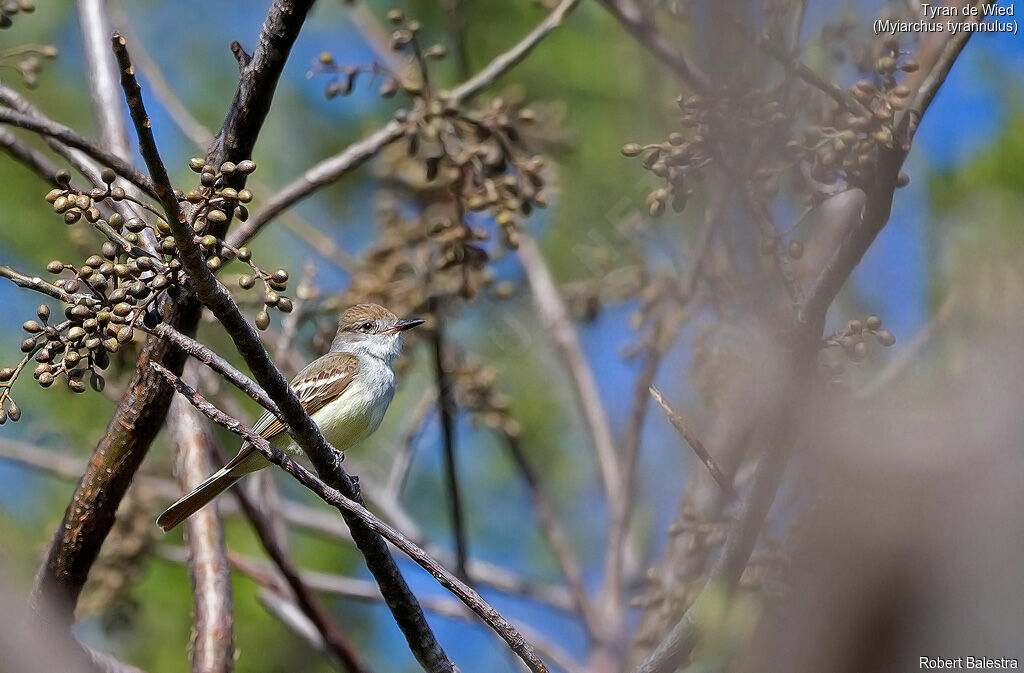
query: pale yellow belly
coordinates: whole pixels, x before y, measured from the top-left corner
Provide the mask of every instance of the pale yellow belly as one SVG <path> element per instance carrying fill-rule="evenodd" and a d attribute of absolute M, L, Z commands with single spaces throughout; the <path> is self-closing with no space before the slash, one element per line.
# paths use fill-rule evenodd
<path fill-rule="evenodd" d="M 327 441 L 338 450 L 347 450 L 373 433 L 381 423 L 392 396 L 390 391 L 381 391 L 365 384 L 357 378 L 341 396 L 318 411 L 312 416 L 312 420 L 317 424 Z M 281 435 L 279 446 L 292 455 L 302 455 L 298 447 L 288 435 Z"/>

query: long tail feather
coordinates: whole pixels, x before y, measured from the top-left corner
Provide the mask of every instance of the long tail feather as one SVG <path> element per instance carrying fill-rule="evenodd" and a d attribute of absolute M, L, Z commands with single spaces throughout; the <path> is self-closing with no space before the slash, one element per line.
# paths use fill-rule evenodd
<path fill-rule="evenodd" d="M 156 524 L 166 532 L 170 530 L 207 504 L 218 495 L 229 488 L 243 476 L 223 468 L 214 474 L 172 505 L 158 517 Z"/>

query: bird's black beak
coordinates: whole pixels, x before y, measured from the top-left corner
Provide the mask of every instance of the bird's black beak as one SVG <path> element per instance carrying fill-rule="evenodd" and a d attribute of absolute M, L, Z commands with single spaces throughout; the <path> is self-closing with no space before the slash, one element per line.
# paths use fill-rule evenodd
<path fill-rule="evenodd" d="M 409 319 L 407 320 L 399 320 L 392 329 L 393 332 L 400 332 L 408 330 L 423 324 L 425 321 L 421 319 Z"/>

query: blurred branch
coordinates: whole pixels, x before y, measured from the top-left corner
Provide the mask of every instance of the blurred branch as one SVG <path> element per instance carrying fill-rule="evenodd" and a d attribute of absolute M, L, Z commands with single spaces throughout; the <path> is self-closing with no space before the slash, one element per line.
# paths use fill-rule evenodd
<path fill-rule="evenodd" d="M 731 498 L 736 496 L 730 480 L 724 473 L 717 463 L 697 437 L 688 427 L 680 415 L 674 411 L 658 388 L 650 384 L 649 389 L 650 395 L 662 408 L 666 416 L 673 426 L 692 449 L 724 492 Z"/>
<path fill-rule="evenodd" d="M 601 4 L 615 17 L 632 36 L 669 68 L 694 91 L 700 93 L 708 91 L 711 87 L 707 76 L 681 52 L 673 46 L 657 28 L 652 18 L 644 8 L 630 0 L 601 0 Z"/>
<path fill-rule="evenodd" d="M 130 161 L 132 154 L 123 110 L 122 99 L 109 49 L 109 38 L 111 30 L 106 14 L 106 0 L 77 0 L 79 22 L 85 55 L 85 72 L 89 82 L 89 90 L 99 143 L 124 160 Z"/>
<path fill-rule="evenodd" d="M 51 162 L 49 158 L 20 140 L 6 128 L 0 128 L 0 146 L 16 160 L 35 173 L 43 180 L 52 185 L 57 185 L 54 175 L 61 169 L 57 165 Z"/>
<path fill-rule="evenodd" d="M 563 24 L 564 20 L 580 5 L 580 0 L 562 0 L 559 4 L 529 33 L 510 49 L 494 58 L 488 65 L 471 78 L 451 91 L 448 97 L 452 104 L 456 105 L 467 101 L 494 83 L 497 79 L 523 60 L 548 35 Z"/>
<path fill-rule="evenodd" d="M 618 459 L 607 414 L 600 397 L 593 375 L 566 307 L 551 276 L 550 271 L 533 239 L 524 233 L 518 250 L 520 260 L 527 277 L 537 307 L 548 334 L 559 353 L 583 414 L 597 460 L 599 472 L 612 510 L 622 506 L 622 485 L 618 476 Z"/>
<path fill-rule="evenodd" d="M 397 500 L 404 489 L 411 468 L 416 441 L 420 436 L 431 412 L 437 403 L 437 391 L 431 388 L 426 390 L 417 404 L 406 418 L 406 430 L 403 441 L 396 456 L 393 460 L 384 486 L 386 494 Z"/>
<path fill-rule="evenodd" d="M 429 573 L 444 587 L 454 594 L 498 634 L 534 673 L 545 673 L 547 669 L 521 634 L 474 590 L 459 579 L 419 547 L 393 528 L 382 522 L 360 504 L 324 482 L 237 420 L 225 415 L 177 377 L 155 363 L 155 368 L 168 380 L 173 382 L 176 389 L 209 418 L 249 442 L 269 460 L 282 468 L 326 502 L 347 515 L 346 520 L 353 517 L 374 534 L 384 537 Z M 378 578 L 378 585 L 384 593 L 389 589 L 389 583 Z M 357 525 L 350 525 L 354 537 L 362 528 Z M 371 554 L 363 551 L 369 565 Z M 341 472 L 339 465 L 334 470 Z"/>
<path fill-rule="evenodd" d="M 461 0 L 445 0 L 445 7 L 448 18 L 449 30 L 456 49 L 454 49 L 459 75 L 462 79 L 468 78 L 472 71 L 467 46 L 467 23 L 465 13 Z"/>
<path fill-rule="evenodd" d="M 185 136 L 198 147 L 205 148 L 209 146 L 214 136 L 213 132 L 194 117 L 181 99 L 174 91 L 161 69 L 145 47 L 144 42 L 136 39 L 133 33 L 128 27 L 127 19 L 123 16 L 116 2 L 113 11 L 119 25 L 119 30 L 132 45 L 131 51 L 135 65 L 142 74 L 165 110 Z M 105 43 L 109 31 L 103 38 Z"/>
<path fill-rule="evenodd" d="M 318 189 L 333 183 L 354 169 L 359 167 L 383 148 L 401 138 L 404 133 L 404 124 L 393 120 L 377 131 L 352 145 L 340 153 L 326 159 L 309 168 L 298 178 L 274 192 L 272 196 L 266 200 L 262 208 L 246 221 L 235 228 L 228 239 L 230 244 L 235 247 L 243 245 L 259 232 L 271 220 Z"/>
<path fill-rule="evenodd" d="M 132 378 L 105 433 L 97 445 L 89 465 L 69 503 L 46 560 L 39 570 L 33 595 L 34 604 L 63 602 L 63 616 L 70 621 L 74 605 L 91 566 L 113 523 L 116 509 L 158 430 L 163 424 L 174 390 L 150 367 L 150 363 L 161 363 L 172 372 L 181 372 L 185 357 L 159 338 L 150 337 L 145 341 Z M 207 155 L 213 165 L 245 159 L 251 152 L 275 92 L 275 86 L 311 3 L 297 0 L 275 0 L 261 28 L 259 45 L 247 70 L 240 81 L 233 106 L 226 116 L 221 135 L 228 138 L 213 145 Z M 187 294 L 163 308 L 162 322 L 186 334 L 191 334 L 199 320 L 201 305 Z M 0 87 L 6 101 L 10 98 L 5 87 Z"/>
<path fill-rule="evenodd" d="M 737 585 L 750 557 L 764 521 L 774 499 L 784 471 L 789 447 L 784 447 L 777 441 L 770 445 L 759 461 L 748 496 L 744 501 L 734 523 L 730 528 L 720 555 L 711 571 L 703 588 L 691 607 L 658 646 L 633 673 L 670 673 L 680 668 L 696 643 L 698 605 L 708 600 L 714 600 L 712 594 L 721 591 L 731 592 Z"/>
<path fill-rule="evenodd" d="M 232 594 L 222 522 L 216 508 L 208 506 L 185 521 L 185 537 L 188 548 L 188 568 L 193 587 L 193 632 L 189 650 L 192 662 L 192 673 L 229 673 L 234 665 Z M 209 447 L 213 439 L 201 415 L 182 400 L 176 399 L 172 403 L 168 418 L 168 428 L 175 451 L 175 472 L 181 488 L 187 492 L 203 481 L 212 470 Z M 194 364 L 186 368 L 186 372 L 196 369 Z"/>
<path fill-rule="evenodd" d="M 518 253 L 546 332 L 557 350 L 584 417 L 612 520 L 620 518 L 626 506 L 619 468 L 619 461 L 606 411 L 600 398 L 597 385 L 564 302 L 555 285 L 546 263 L 532 238 L 523 232 L 520 237 Z M 621 583 L 606 576 L 602 596 L 602 639 L 606 637 L 618 638 L 623 633 Z"/>
<path fill-rule="evenodd" d="M 586 590 L 583 578 L 583 569 L 564 529 L 560 524 L 554 505 L 543 484 L 542 479 L 524 452 L 517 436 L 506 434 L 505 439 L 505 446 L 517 467 L 530 493 L 532 505 L 540 528 L 567 582 L 573 601 L 583 620 L 584 625 L 592 637 L 601 637 L 601 621 Z"/>

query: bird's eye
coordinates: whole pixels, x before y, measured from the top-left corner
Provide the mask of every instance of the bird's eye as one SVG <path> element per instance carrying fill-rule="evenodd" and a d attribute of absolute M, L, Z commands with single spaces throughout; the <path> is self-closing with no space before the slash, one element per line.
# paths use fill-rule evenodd
<path fill-rule="evenodd" d="M 373 326 L 374 325 L 370 322 L 364 322 L 360 327 L 361 331 L 367 332 L 371 330 Z"/>

